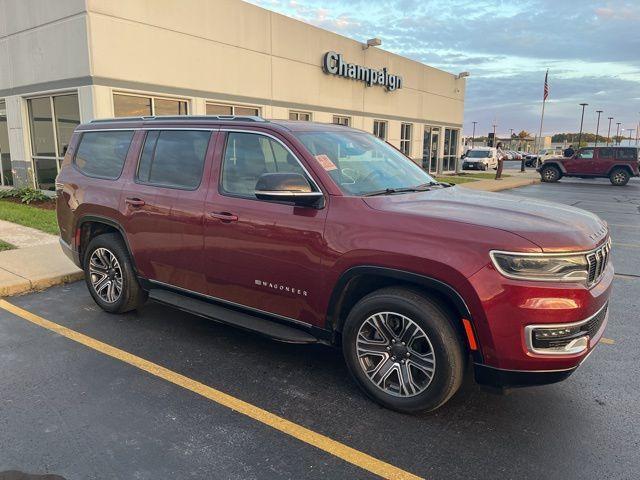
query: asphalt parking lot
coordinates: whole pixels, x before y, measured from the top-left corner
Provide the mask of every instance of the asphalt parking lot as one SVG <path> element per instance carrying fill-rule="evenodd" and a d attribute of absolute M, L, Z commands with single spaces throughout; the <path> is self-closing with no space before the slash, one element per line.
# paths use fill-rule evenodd
<path fill-rule="evenodd" d="M 577 372 L 564 383 L 514 391 L 504 397 L 486 393 L 468 379 L 460 392 L 445 406 L 433 414 L 409 416 L 382 409 L 365 398 L 349 378 L 339 352 L 326 347 L 281 344 L 150 302 L 141 311 L 118 317 L 104 313 L 93 302 L 82 282 L 10 299 L 11 304 L 112 347 L 157 364 L 188 379 L 213 388 L 356 450 L 353 457 L 346 450 L 319 448 L 255 419 L 90 346 L 67 338 L 0 308 L 0 471 L 14 469 L 36 473 L 55 473 L 67 479 L 166 479 L 377 478 L 365 467 L 378 461 L 394 467 L 393 472 L 432 479 L 469 478 L 636 478 L 640 469 L 640 352 L 638 348 L 640 275 L 640 179 L 633 179 L 626 188 L 612 187 L 607 180 L 563 180 L 559 183 L 534 185 L 510 191 L 526 202 L 530 196 L 565 203 L 596 212 L 610 224 L 613 240 L 613 254 L 616 276 L 606 343 L 601 344 Z"/>

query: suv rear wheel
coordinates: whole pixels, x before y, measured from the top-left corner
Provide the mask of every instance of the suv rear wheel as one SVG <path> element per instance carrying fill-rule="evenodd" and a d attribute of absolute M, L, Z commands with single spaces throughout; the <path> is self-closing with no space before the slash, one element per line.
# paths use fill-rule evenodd
<path fill-rule="evenodd" d="M 609 178 L 612 184 L 616 186 L 623 186 L 627 184 L 630 178 L 628 171 L 624 168 L 616 168 L 611 171 Z"/>
<path fill-rule="evenodd" d="M 128 252 L 119 235 L 114 233 L 110 233 L 97 236 L 91 240 L 85 254 L 83 263 L 85 278 L 89 291 L 96 303 L 104 310 L 111 313 L 123 313 L 140 307 L 147 300 L 147 293 L 140 287 L 131 263 Z"/>
<path fill-rule="evenodd" d="M 540 172 L 542 182 L 556 182 L 560 179 L 561 175 L 560 171 L 557 167 L 553 166 L 544 166 Z"/>
<path fill-rule="evenodd" d="M 465 358 L 461 339 L 453 325 L 454 318 L 437 303 L 415 291 L 392 287 L 379 290 L 366 296 L 355 305 L 347 317 L 343 332 L 343 352 L 351 374 L 368 396 L 385 407 L 402 412 L 432 411 L 442 405 L 458 390 L 463 378 Z"/>

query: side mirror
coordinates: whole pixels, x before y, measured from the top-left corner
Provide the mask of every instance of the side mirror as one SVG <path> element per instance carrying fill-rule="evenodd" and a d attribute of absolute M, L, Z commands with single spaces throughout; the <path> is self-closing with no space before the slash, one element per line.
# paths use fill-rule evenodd
<path fill-rule="evenodd" d="M 289 202 L 299 206 L 306 206 L 320 208 L 324 197 L 322 192 L 313 191 L 311 186 L 308 181 L 303 175 L 296 173 L 265 173 L 260 176 L 256 184 L 255 191 L 256 198 L 263 200 Z"/>

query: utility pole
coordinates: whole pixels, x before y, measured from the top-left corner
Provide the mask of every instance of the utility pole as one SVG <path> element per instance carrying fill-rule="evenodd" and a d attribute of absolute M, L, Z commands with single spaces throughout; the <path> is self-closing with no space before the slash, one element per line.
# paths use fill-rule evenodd
<path fill-rule="evenodd" d="M 621 122 L 617 122 L 616 140 L 616 144 L 619 145 L 620 143 L 619 133 L 620 129 Z"/>
<path fill-rule="evenodd" d="M 493 142 L 492 147 L 494 147 L 495 148 L 497 144 L 496 137 L 496 129 L 497 125 L 495 124 L 492 125 L 493 129 Z"/>
<path fill-rule="evenodd" d="M 612 119 L 615 117 L 608 117 L 609 122 L 607 138 L 607 142 L 606 144 L 608 147 L 610 140 L 611 125 Z"/>
<path fill-rule="evenodd" d="M 627 127 L 627 131 L 629 132 L 629 146 L 631 146 L 632 132 L 636 129 L 628 128 Z"/>
<path fill-rule="evenodd" d="M 603 111 L 601 110 L 597 110 L 597 115 L 598 113 L 596 132 L 595 143 L 594 147 L 597 147 L 598 141 L 599 124 L 600 120 L 601 113 L 603 113 Z"/>
<path fill-rule="evenodd" d="M 512 150 L 513 148 L 512 144 L 513 134 L 514 129 L 512 128 L 510 128 L 510 138 L 509 149 Z"/>
<path fill-rule="evenodd" d="M 580 106 L 582 106 L 582 113 L 580 127 L 580 131 L 578 139 L 578 144 L 577 149 L 580 149 L 581 141 L 583 126 L 584 113 L 585 107 L 589 104 L 585 103 L 581 103 Z"/>
<path fill-rule="evenodd" d="M 472 141 L 472 148 L 474 147 L 475 137 L 476 124 L 479 123 L 476 121 L 471 122 L 473 123 Z"/>

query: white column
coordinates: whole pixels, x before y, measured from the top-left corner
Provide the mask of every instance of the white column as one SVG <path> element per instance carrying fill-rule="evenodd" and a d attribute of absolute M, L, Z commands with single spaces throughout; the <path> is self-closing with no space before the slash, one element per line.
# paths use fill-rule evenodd
<path fill-rule="evenodd" d="M 33 169 L 31 159 L 31 146 L 29 142 L 29 136 L 28 115 L 26 102 L 21 96 L 5 97 L 7 113 L 7 123 L 12 167 L 12 171 L 15 187 L 34 187 Z"/>

